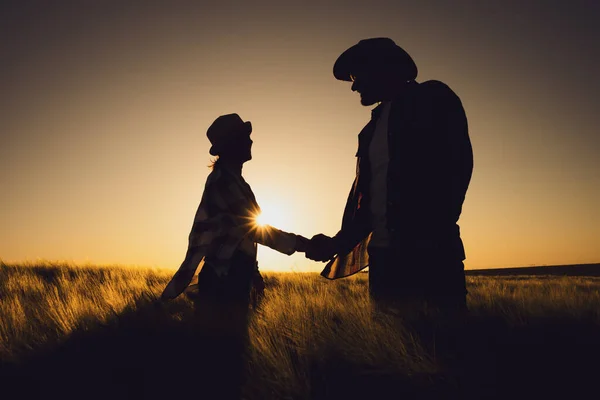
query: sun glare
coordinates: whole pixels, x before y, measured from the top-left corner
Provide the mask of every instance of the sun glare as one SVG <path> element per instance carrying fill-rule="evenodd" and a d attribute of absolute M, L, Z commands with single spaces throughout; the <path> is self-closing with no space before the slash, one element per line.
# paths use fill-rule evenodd
<path fill-rule="evenodd" d="M 256 216 L 255 222 L 259 226 L 269 225 L 279 229 L 284 229 L 289 228 L 289 219 L 286 214 L 282 208 L 272 204 L 263 203 L 261 206 L 261 213 Z"/>

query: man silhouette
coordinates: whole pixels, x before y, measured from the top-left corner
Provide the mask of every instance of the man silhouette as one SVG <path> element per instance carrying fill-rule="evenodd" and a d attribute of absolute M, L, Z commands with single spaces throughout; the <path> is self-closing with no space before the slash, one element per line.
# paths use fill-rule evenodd
<path fill-rule="evenodd" d="M 463 260 L 465 255 L 457 223 L 472 173 L 473 157 L 465 113 L 459 98 L 447 85 L 438 81 L 416 82 L 417 68 L 412 58 L 389 38 L 364 39 L 343 52 L 334 64 L 333 72 L 336 79 L 352 82 L 351 90 L 359 92 L 363 107 L 379 103 L 372 111 L 371 119 L 358 135 L 358 143 L 356 177 L 346 203 L 341 230 L 332 238 L 321 234 L 313 236 L 305 256 L 316 261 L 329 261 L 321 275 L 329 279 L 345 277 L 369 266 L 369 292 L 376 305 L 402 305 L 418 303 L 449 310 L 466 310 L 466 292 Z"/>

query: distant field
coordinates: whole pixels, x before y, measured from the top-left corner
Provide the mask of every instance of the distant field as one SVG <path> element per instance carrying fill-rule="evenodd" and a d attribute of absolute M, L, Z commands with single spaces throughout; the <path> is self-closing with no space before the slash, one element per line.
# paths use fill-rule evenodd
<path fill-rule="evenodd" d="M 373 314 L 367 292 L 367 273 L 332 282 L 311 273 L 265 273 L 267 294 L 259 312 L 253 313 L 250 325 L 250 345 L 246 357 L 248 379 L 244 389 L 246 399 L 387 399 L 586 398 L 589 391 L 596 391 L 600 345 L 600 278 L 592 276 L 532 276 L 528 271 L 527 276 L 468 276 L 470 317 L 456 325 L 427 314 L 400 318 Z M 202 363 L 202 354 L 197 353 L 191 301 L 182 297 L 161 307 L 154 301 L 173 271 L 132 267 L 80 267 L 61 264 L 27 265 L 0 265 L 0 395 L 7 399 L 47 398 L 150 399 L 185 398 L 210 398 L 194 385 L 197 370 Z"/>
<path fill-rule="evenodd" d="M 525 275 L 529 276 L 540 275 L 569 276 L 600 276 L 600 264 L 581 264 L 579 265 L 566 265 L 544 266 L 509 268 L 486 269 L 476 270 L 467 270 L 466 274 L 470 276 L 492 276 L 515 275 Z"/>

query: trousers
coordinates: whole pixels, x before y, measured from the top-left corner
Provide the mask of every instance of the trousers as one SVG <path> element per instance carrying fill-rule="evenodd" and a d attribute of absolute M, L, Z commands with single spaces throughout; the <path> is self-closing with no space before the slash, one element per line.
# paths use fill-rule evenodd
<path fill-rule="evenodd" d="M 244 373 L 245 365 L 244 360 L 245 352 L 248 342 L 248 324 L 251 278 L 256 261 L 234 256 L 233 263 L 227 276 L 219 277 L 209 265 L 205 265 L 198 275 L 198 295 L 194 300 L 195 315 L 200 334 L 198 340 L 200 359 L 200 375 L 197 381 L 198 388 L 201 398 L 222 399 L 237 399 L 241 397 L 245 378 Z"/>
<path fill-rule="evenodd" d="M 411 302 L 425 302 L 429 306 L 445 310 L 452 310 L 463 311 L 467 309 L 466 298 L 467 294 L 464 270 L 464 264 L 462 260 L 445 258 L 431 254 L 417 256 L 401 255 L 396 248 L 382 248 L 372 247 L 368 249 L 369 255 L 369 291 L 371 299 L 377 304 L 394 303 L 399 304 Z"/>

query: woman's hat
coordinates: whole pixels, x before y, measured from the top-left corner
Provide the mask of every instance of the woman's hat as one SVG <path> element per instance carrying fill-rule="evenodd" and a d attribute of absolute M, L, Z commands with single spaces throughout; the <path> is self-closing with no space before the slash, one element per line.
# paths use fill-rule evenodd
<path fill-rule="evenodd" d="M 234 113 L 220 116 L 214 121 L 207 131 L 207 136 L 212 145 L 209 151 L 211 155 L 215 156 L 219 155 L 220 151 L 229 143 L 241 134 L 250 134 L 252 130 L 252 126 L 250 121 L 244 122 L 239 115 Z"/>
<path fill-rule="evenodd" d="M 351 74 L 356 75 L 359 71 L 378 69 L 382 67 L 395 67 L 405 80 L 410 81 L 416 79 L 418 72 L 417 67 L 415 63 L 408 53 L 389 38 L 371 38 L 362 40 L 342 53 L 335 62 L 333 69 L 333 73 L 336 79 L 346 81 L 351 81 Z"/>

